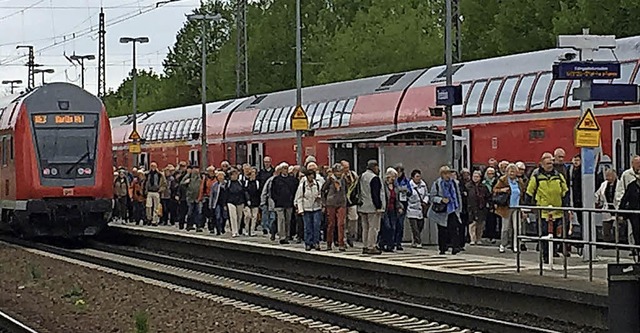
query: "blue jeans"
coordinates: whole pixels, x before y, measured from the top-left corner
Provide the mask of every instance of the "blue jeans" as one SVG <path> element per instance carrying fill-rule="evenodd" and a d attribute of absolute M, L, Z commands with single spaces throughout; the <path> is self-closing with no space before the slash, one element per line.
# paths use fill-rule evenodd
<path fill-rule="evenodd" d="M 305 211 L 303 215 L 304 227 L 304 240 L 306 246 L 315 246 L 319 244 L 320 240 L 320 236 L 321 218 L 322 214 L 320 210 L 316 211 L 308 212 Z"/>
<path fill-rule="evenodd" d="M 403 202 L 402 201 L 403 209 L 403 213 L 398 215 L 396 223 L 394 239 L 392 245 L 396 247 L 401 247 L 402 245 L 403 238 L 404 232 L 404 225 L 405 221 L 407 204 Z"/>
<path fill-rule="evenodd" d="M 274 235 L 276 234 L 276 230 L 274 228 L 274 222 L 276 218 L 276 215 L 274 211 L 270 211 L 267 206 L 262 206 L 261 209 L 261 224 L 263 229 L 263 233 L 265 234 L 269 232 L 270 233 Z"/>
<path fill-rule="evenodd" d="M 187 228 L 190 228 L 195 225 L 196 227 L 201 228 L 201 213 L 200 204 L 197 202 L 191 202 L 193 203 L 188 203 L 187 224 Z"/>
<path fill-rule="evenodd" d="M 396 230 L 398 222 L 398 215 L 395 210 L 391 210 L 386 212 L 383 217 L 383 222 L 380 234 L 380 244 L 381 248 L 390 249 L 394 248 L 395 242 Z"/>
<path fill-rule="evenodd" d="M 216 234 L 220 235 L 225 233 L 225 229 L 226 221 L 228 213 L 224 208 L 222 204 L 218 204 L 214 209 L 214 220 L 215 218 L 214 224 L 216 232 Z"/>

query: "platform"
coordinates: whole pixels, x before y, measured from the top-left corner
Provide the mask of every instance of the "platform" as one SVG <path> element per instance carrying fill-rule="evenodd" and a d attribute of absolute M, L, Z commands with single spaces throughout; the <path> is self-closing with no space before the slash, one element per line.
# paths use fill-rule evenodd
<path fill-rule="evenodd" d="M 390 274 L 418 279 L 419 288 L 427 287 L 431 283 L 439 288 L 444 284 L 469 288 L 478 288 L 478 295 L 482 294 L 479 289 L 508 294 L 520 298 L 541 298 L 591 307 L 598 310 L 601 316 L 606 316 L 607 300 L 606 265 L 616 259 L 611 256 L 611 251 L 604 253 L 594 265 L 594 281 L 588 281 L 588 264 L 575 254 L 568 259 L 569 278 L 562 278 L 563 257 L 555 258 L 553 271 L 546 264 L 543 277 L 539 275 L 538 255 L 533 244 L 529 244 L 529 250 L 521 254 L 521 272 L 517 274 L 515 256 L 513 252 L 499 253 L 497 245 L 467 246 L 467 250 L 457 255 L 439 255 L 435 247 L 413 248 L 408 244 L 403 251 L 373 256 L 361 254 L 361 244 L 355 244 L 355 248 L 347 248 L 347 252 L 329 251 L 305 251 L 303 244 L 294 244 L 282 245 L 260 234 L 252 237 L 246 236 L 231 238 L 229 233 L 219 236 L 202 233 L 189 232 L 172 227 L 158 227 L 111 224 L 111 229 L 129 236 L 143 235 L 153 238 L 202 245 L 213 248 L 244 252 L 256 255 L 275 257 L 304 262 L 351 268 L 356 271 L 384 274 Z M 364 274 L 361 279 L 373 279 L 379 282 L 380 277 Z M 429 294 L 450 298 L 449 294 L 435 291 Z M 631 261 L 626 252 L 621 252 L 621 259 Z M 383 284 L 392 283 L 385 278 Z M 460 291 L 458 296 L 463 297 L 464 292 Z"/>

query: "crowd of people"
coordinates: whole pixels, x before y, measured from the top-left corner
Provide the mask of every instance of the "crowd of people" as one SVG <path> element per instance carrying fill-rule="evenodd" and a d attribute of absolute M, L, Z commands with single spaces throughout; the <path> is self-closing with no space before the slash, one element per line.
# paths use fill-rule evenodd
<path fill-rule="evenodd" d="M 402 250 L 405 220 L 411 230 L 411 247 L 421 248 L 425 222 L 437 225 L 438 249 L 441 254 L 457 254 L 465 250 L 465 246 L 499 242 L 499 251 L 515 250 L 514 231 L 527 229 L 525 225 L 516 225 L 516 221 L 527 221 L 525 214 L 514 206 L 535 205 L 543 207 L 582 207 L 581 158 L 575 155 L 569 168 L 565 163 L 565 151 L 559 148 L 553 153 L 544 153 L 538 166 L 528 173 L 525 163 L 490 159 L 486 167 L 473 171 L 464 169 L 459 172 L 443 165 L 439 170 L 439 178 L 428 184 L 423 180 L 421 170 L 416 169 L 406 173 L 401 163 L 382 172 L 375 160 L 368 161 L 366 169 L 361 175 L 353 171 L 348 161 L 342 161 L 330 167 L 319 167 L 313 156 L 309 156 L 303 166 L 291 166 L 284 162 L 274 166 L 270 157 L 265 157 L 260 171 L 247 164 L 234 166 L 224 160 L 217 169 L 211 165 L 201 172 L 198 166 L 180 162 L 177 168 L 170 164 L 160 171 L 156 163 L 150 163 L 150 170 L 120 168 L 114 172 L 115 221 L 147 225 L 175 225 L 180 229 L 203 231 L 218 235 L 230 232 L 232 237 L 263 235 L 281 244 L 304 243 L 306 249 L 346 251 L 358 239 L 360 230 L 364 254 L 377 254 Z M 640 157 L 634 157 L 631 169 L 624 172 L 619 181 L 614 170 L 607 170 L 595 195 L 597 207 L 610 208 L 640 209 Z M 567 216 L 561 211 L 549 209 L 541 212 L 542 230 L 556 232 L 564 228 L 567 235 L 574 235 L 573 213 Z M 606 215 L 603 229 L 605 240 L 611 240 L 615 217 Z M 634 239 L 640 239 L 640 217 L 630 216 Z M 571 247 L 555 246 L 554 255 L 570 255 Z M 581 213 L 575 217 L 581 223 Z M 523 251 L 527 248 L 522 244 L 519 250 Z"/>

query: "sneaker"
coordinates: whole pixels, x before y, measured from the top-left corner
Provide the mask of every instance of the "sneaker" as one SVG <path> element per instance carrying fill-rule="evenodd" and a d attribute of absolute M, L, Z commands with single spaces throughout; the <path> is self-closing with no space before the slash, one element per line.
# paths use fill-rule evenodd
<path fill-rule="evenodd" d="M 232 236 L 233 238 L 237 238 L 239 235 L 237 233 L 233 233 Z"/>
<path fill-rule="evenodd" d="M 379 248 L 375 247 L 377 248 L 372 249 L 371 248 L 368 252 L 368 254 L 374 255 L 378 255 L 382 253 L 382 252 Z"/>
<path fill-rule="evenodd" d="M 270 236 L 270 240 L 273 241 L 275 241 L 275 234 L 271 234 Z"/>
<path fill-rule="evenodd" d="M 311 250 L 311 246 L 307 245 L 306 244 L 305 249 L 306 251 L 310 251 Z"/>
<path fill-rule="evenodd" d="M 500 253 L 505 253 L 506 249 L 503 245 L 500 245 L 499 250 Z"/>

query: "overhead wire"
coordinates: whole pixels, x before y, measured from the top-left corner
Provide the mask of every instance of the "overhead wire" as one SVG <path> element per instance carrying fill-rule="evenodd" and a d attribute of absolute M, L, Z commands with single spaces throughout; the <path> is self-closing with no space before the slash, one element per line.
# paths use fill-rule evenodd
<path fill-rule="evenodd" d="M 46 0 L 38 0 L 38 1 L 34 3 L 31 5 L 24 7 L 17 7 L 12 9 L 21 9 L 17 11 L 7 15 L 0 17 L 0 21 L 12 17 L 32 8 L 45 1 Z"/>

